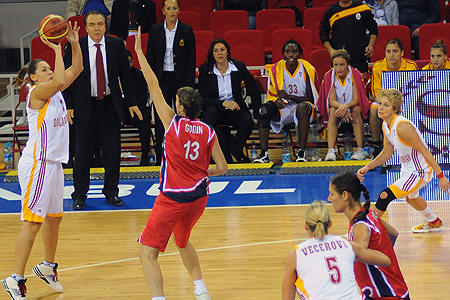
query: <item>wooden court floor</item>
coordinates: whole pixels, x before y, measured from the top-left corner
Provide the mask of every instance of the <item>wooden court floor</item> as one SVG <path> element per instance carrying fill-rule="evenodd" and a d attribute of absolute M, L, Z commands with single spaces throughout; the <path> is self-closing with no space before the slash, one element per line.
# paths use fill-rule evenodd
<path fill-rule="evenodd" d="M 304 229 L 304 206 L 274 206 L 268 207 L 208 208 L 194 230 L 191 241 L 199 252 L 204 278 L 213 300 L 238 299 L 281 299 L 281 285 L 284 269 L 284 260 L 289 250 L 298 242 L 306 237 Z M 36 277 L 30 276 L 27 283 L 29 300 L 68 299 L 151 299 L 145 284 L 138 257 L 139 247 L 136 241 L 147 219 L 149 211 L 141 211 L 93 212 L 78 212 L 65 214 L 61 229 L 58 257 L 60 267 L 59 278 L 65 289 L 64 293 L 56 294 Z M 422 218 L 404 203 L 393 203 L 390 207 L 389 221 L 401 232 L 395 247 L 403 274 L 410 289 L 411 299 L 450 299 L 450 214 L 450 201 L 430 202 L 431 207 L 439 214 L 448 227 L 443 233 L 413 234 L 408 229 Z M 167 299 L 195 299 L 192 293 L 192 283 L 171 240 L 165 254 L 159 256 L 165 281 L 164 286 Z M 0 215 L 0 254 L 0 276 L 4 278 L 10 274 L 13 266 L 14 243 L 20 224 L 18 214 Z M 346 235 L 347 221 L 344 216 L 332 213 L 333 226 L 330 230 L 332 234 Z M 27 273 L 31 275 L 31 267 L 42 260 L 41 238 L 39 234 L 27 267 Z M 10 299 L 1 289 L 0 299 Z"/>

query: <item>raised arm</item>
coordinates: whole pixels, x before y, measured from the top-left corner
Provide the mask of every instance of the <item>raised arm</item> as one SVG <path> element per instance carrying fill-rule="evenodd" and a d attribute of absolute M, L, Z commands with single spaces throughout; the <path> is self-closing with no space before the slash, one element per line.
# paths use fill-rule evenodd
<path fill-rule="evenodd" d="M 79 76 L 83 69 L 83 65 L 82 54 L 79 42 L 79 36 L 78 32 L 80 27 L 78 25 L 76 21 L 73 26 L 69 21 L 68 23 L 69 27 L 69 31 L 66 36 L 71 45 L 72 51 L 72 64 L 69 68 L 65 70 L 65 78 L 64 85 L 62 91 L 72 84 L 75 79 Z"/>
<path fill-rule="evenodd" d="M 41 83 L 36 86 L 32 91 L 30 95 L 30 107 L 34 109 L 41 109 L 45 104 L 45 102 L 63 88 L 65 80 L 64 65 L 62 55 L 61 44 L 55 44 L 50 42 L 45 38 L 41 36 L 41 41 L 55 52 L 55 68 L 53 72 L 53 77 L 50 81 Z M 48 68 L 47 64 L 42 67 L 44 68 Z"/>
<path fill-rule="evenodd" d="M 148 86 L 149 91 L 152 97 L 158 115 L 162 122 L 164 126 L 165 130 L 167 130 L 173 117 L 175 113 L 166 102 L 159 86 L 159 83 L 157 78 L 147 61 L 145 55 L 142 50 L 141 41 L 141 29 L 139 26 L 138 31 L 136 37 L 135 48 L 141 69 Z"/>

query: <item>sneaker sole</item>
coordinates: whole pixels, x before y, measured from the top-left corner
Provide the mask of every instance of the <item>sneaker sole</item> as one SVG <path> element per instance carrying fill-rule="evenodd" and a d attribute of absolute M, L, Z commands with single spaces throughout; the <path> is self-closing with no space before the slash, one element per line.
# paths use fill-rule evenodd
<path fill-rule="evenodd" d="M 434 228 L 430 228 L 418 230 L 415 230 L 413 226 L 411 229 L 411 231 L 414 233 L 420 233 L 437 232 L 443 231 L 445 230 L 444 226 L 440 226 L 442 227 Z"/>

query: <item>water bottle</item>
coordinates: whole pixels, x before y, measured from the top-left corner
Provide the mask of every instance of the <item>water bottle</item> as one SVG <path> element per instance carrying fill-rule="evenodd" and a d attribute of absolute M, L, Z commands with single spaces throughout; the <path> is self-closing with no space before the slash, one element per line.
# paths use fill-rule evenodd
<path fill-rule="evenodd" d="M 291 158 L 290 143 L 288 137 L 288 133 L 286 132 L 284 132 L 282 142 L 282 162 L 284 163 L 291 162 Z"/>
<path fill-rule="evenodd" d="M 149 157 L 149 162 L 151 166 L 152 164 L 152 166 L 156 164 L 156 161 L 155 154 L 153 150 L 151 150 Z"/>
<path fill-rule="evenodd" d="M 7 169 L 12 169 L 13 153 L 12 144 L 11 142 L 7 142 L 4 146 L 4 162 Z"/>
<path fill-rule="evenodd" d="M 349 135 L 347 133 L 344 139 L 344 159 L 347 160 L 351 160 L 352 152 L 353 148 L 352 141 L 352 137 Z"/>
<path fill-rule="evenodd" d="M 251 160 L 254 161 L 258 158 L 256 146 L 255 142 L 253 140 L 251 148 Z"/>

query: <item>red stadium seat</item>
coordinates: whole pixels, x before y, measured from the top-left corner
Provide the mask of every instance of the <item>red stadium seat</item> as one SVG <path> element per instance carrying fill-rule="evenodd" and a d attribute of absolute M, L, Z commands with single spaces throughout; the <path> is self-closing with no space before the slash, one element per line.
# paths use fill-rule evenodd
<path fill-rule="evenodd" d="M 421 60 L 428 59 L 430 58 L 430 49 L 431 45 L 435 43 L 437 40 L 441 40 L 445 43 L 447 47 L 450 47 L 450 23 L 436 23 L 434 24 L 425 24 L 420 27 L 419 36 L 419 41 L 420 47 L 419 51 Z"/>
<path fill-rule="evenodd" d="M 80 27 L 79 34 L 80 37 L 86 36 L 87 34 L 85 26 L 85 21 L 84 23 L 85 16 L 83 15 L 77 15 L 75 16 L 69 17 L 68 21 L 72 23 L 73 25 L 76 21 L 78 23 L 76 24 Z"/>
<path fill-rule="evenodd" d="M 378 35 L 374 49 L 374 54 L 371 58 L 371 61 L 374 62 L 384 59 L 385 55 L 385 50 L 386 42 L 391 39 L 396 38 L 400 39 L 403 45 L 404 51 L 404 57 L 411 59 L 411 35 L 410 31 L 408 27 L 404 25 L 390 25 L 388 26 L 378 26 Z"/>
<path fill-rule="evenodd" d="M 229 43 L 231 50 L 231 55 L 232 57 L 244 62 L 248 66 L 263 66 L 265 62 L 265 58 L 262 45 L 263 45 L 263 32 L 259 30 L 248 30 L 237 30 L 227 31 L 224 36 L 224 39 Z M 249 71 L 253 74 L 256 75 L 260 74 L 260 70 Z"/>
<path fill-rule="evenodd" d="M 184 0 L 179 2 L 181 7 L 180 6 L 181 11 L 186 10 L 193 11 L 197 11 L 201 14 L 200 15 L 201 30 L 208 30 L 209 28 L 209 14 L 216 6 L 216 1 L 214 0 Z"/>
<path fill-rule="evenodd" d="M 135 47 L 135 35 L 132 35 L 127 37 L 126 42 L 126 49 L 130 51 L 132 53 L 133 61 L 133 66 L 138 69 L 140 69 L 140 65 L 138 61 L 134 47 Z M 149 34 L 145 33 L 144 32 L 141 36 L 142 49 L 144 54 L 148 53 L 147 52 L 147 47 L 149 36 Z"/>
<path fill-rule="evenodd" d="M 302 58 L 310 62 L 311 57 L 312 45 L 312 35 L 310 30 L 306 29 L 296 28 L 291 29 L 281 29 L 273 31 L 272 44 L 272 58 L 273 64 L 283 58 L 282 47 L 286 41 L 290 39 L 294 39 L 301 45 L 303 52 Z"/>
<path fill-rule="evenodd" d="M 319 36 L 319 27 L 324 13 L 329 9 L 325 7 L 313 7 L 315 8 L 310 8 L 305 10 L 303 17 L 303 20 L 304 28 L 307 29 L 311 30 L 312 34 L 313 44 L 313 48 L 322 48 L 323 46 Z"/>
<path fill-rule="evenodd" d="M 46 61 L 50 66 L 52 70 L 54 70 L 55 62 L 55 56 L 54 51 L 44 44 L 40 39 L 40 37 L 36 37 L 32 39 L 31 46 L 31 60 L 36 59 L 42 59 Z M 64 46 L 67 42 L 66 38 L 62 43 L 62 54 L 64 50 Z"/>
<path fill-rule="evenodd" d="M 194 31 L 194 33 L 196 41 L 196 67 L 198 67 L 202 64 L 207 61 L 207 55 L 211 42 L 214 40 L 215 36 L 213 31 Z"/>
<path fill-rule="evenodd" d="M 165 18 L 162 11 L 163 7 L 163 4 L 164 0 L 153 0 L 154 4 L 155 2 L 156 18 L 156 23 L 161 23 L 163 22 Z"/>
<path fill-rule="evenodd" d="M 200 12 L 196 11 L 186 10 L 181 10 L 178 17 L 180 21 L 191 26 L 193 30 L 200 30 L 202 29 Z"/>
<path fill-rule="evenodd" d="M 249 28 L 249 22 L 248 13 L 243 10 L 222 10 L 220 11 L 216 11 L 210 12 L 209 19 L 210 28 L 215 34 L 215 38 L 223 38 L 226 31 L 233 30 L 241 30 Z"/>
<path fill-rule="evenodd" d="M 441 18 L 440 22 L 442 22 L 446 20 L 446 0 L 440 0 L 440 6 Z"/>
<path fill-rule="evenodd" d="M 316 49 L 311 52 L 311 61 L 310 59 L 311 64 L 315 67 L 320 81 L 318 85 L 319 86 L 323 79 L 324 75 L 331 67 L 331 59 L 328 51 L 324 48 L 321 49 Z"/>
<path fill-rule="evenodd" d="M 339 1 L 333 0 L 313 0 L 312 7 L 327 7 L 327 8 L 334 4 L 338 2 Z"/>
<path fill-rule="evenodd" d="M 290 9 L 267 9 L 256 12 L 256 29 L 262 30 L 264 34 L 264 52 L 267 54 L 272 52 L 272 37 L 274 31 L 280 29 L 295 28 L 296 24 L 295 15 L 294 11 Z"/>

